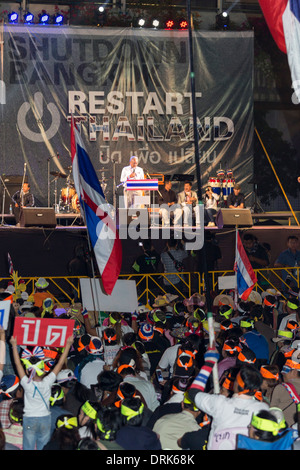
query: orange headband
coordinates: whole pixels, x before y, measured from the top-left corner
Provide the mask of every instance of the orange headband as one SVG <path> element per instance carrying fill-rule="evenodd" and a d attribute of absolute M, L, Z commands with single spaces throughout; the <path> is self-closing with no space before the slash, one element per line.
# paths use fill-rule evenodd
<path fill-rule="evenodd" d="M 274 379 L 279 380 L 279 373 L 275 374 L 274 374 L 268 370 L 263 367 L 265 366 L 261 366 L 260 371 L 261 375 L 265 378 Z"/>
<path fill-rule="evenodd" d="M 239 353 L 238 358 L 240 360 L 243 362 L 248 363 L 254 363 L 256 362 L 256 358 L 252 361 L 253 360 L 248 360 L 244 355 L 242 352 L 242 349 Z"/>
<path fill-rule="evenodd" d="M 284 365 L 290 367 L 290 368 L 300 370 L 300 364 L 290 359 L 287 359 L 287 360 Z"/>
<path fill-rule="evenodd" d="M 266 306 L 275 307 L 276 305 L 276 303 L 272 303 L 265 298 L 264 299 L 264 303 Z"/>
<path fill-rule="evenodd" d="M 109 336 L 109 338 L 104 330 L 104 338 L 106 341 L 107 339 L 109 343 L 112 341 L 116 341 L 117 337 L 116 333 L 114 336 Z"/>
<path fill-rule="evenodd" d="M 133 369 L 133 367 L 132 366 L 127 364 L 124 364 L 118 367 L 120 368 L 117 369 L 117 373 L 120 374 L 124 369 L 129 368 Z"/>

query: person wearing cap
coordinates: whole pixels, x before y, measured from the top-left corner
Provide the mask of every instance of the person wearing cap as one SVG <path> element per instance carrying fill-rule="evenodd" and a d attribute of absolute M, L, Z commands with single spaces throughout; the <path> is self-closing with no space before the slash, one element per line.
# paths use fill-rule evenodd
<path fill-rule="evenodd" d="M 20 381 L 17 375 L 12 374 L 4 375 L 0 383 L 0 420 L 3 430 L 10 427 L 11 423 L 9 419 L 9 412 L 12 401 L 16 399 L 23 398 L 23 390 L 20 385 Z"/>
<path fill-rule="evenodd" d="M 235 183 L 233 190 L 233 193 L 229 194 L 227 200 L 227 206 L 228 208 L 237 209 L 243 209 L 245 206 L 245 197 L 243 193 L 241 193 L 241 188 L 240 184 Z"/>
<path fill-rule="evenodd" d="M 282 330 L 278 329 L 277 334 L 271 341 L 276 344 L 277 348 L 276 350 L 270 358 L 270 364 L 278 365 L 280 372 L 287 358 L 291 356 L 294 350 L 291 345 L 293 341 L 293 332 L 287 329 Z"/>
<path fill-rule="evenodd" d="M 299 311 L 300 307 L 300 303 L 299 299 L 294 297 L 291 297 L 286 300 L 285 304 L 285 308 L 286 314 L 282 317 L 281 315 L 279 324 L 278 329 L 283 330 L 285 329 L 288 322 L 290 321 L 294 321 L 299 322 L 300 318 Z"/>
<path fill-rule="evenodd" d="M 87 400 L 95 401 L 96 397 L 94 391 L 90 388 L 87 387 L 79 381 L 74 372 L 70 369 L 62 369 L 58 374 L 56 382 L 62 386 L 65 397 L 64 402 L 63 408 L 75 416 L 77 416 L 81 407 L 83 402 Z"/>
<path fill-rule="evenodd" d="M 43 305 L 43 301 L 47 298 L 51 298 L 54 302 L 55 301 L 54 297 L 51 293 L 47 291 L 47 289 L 49 285 L 48 281 L 46 281 L 46 279 L 41 277 L 36 281 L 35 286 L 35 291 L 33 294 L 33 299 L 34 306 L 39 307 L 42 312 Z"/>
<path fill-rule="evenodd" d="M 290 427 L 297 423 L 297 404 L 300 403 L 300 351 L 296 350 L 294 354 L 288 359 L 286 361 L 281 371 L 283 382 L 275 387 L 271 399 L 271 406 L 280 408 L 283 411 L 286 423 Z"/>

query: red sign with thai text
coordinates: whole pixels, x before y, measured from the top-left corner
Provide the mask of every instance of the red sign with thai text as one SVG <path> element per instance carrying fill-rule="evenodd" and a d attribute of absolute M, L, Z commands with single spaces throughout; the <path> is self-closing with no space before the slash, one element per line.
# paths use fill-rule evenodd
<path fill-rule="evenodd" d="M 75 321 L 74 320 L 60 319 L 48 319 L 24 317 L 17 317 L 15 320 L 13 336 L 17 338 L 17 344 L 22 345 L 32 346 L 65 347 L 67 338 L 72 335 Z"/>

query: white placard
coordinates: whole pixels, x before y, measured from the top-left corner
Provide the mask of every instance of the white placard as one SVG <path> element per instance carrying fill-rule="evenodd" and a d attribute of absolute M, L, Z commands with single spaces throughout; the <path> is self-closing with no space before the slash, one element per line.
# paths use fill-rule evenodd
<path fill-rule="evenodd" d="M 138 308 L 138 302 L 136 286 L 136 282 L 131 280 L 117 280 L 117 281 L 111 295 L 107 295 L 104 291 L 100 282 L 100 279 L 88 278 L 81 278 L 80 282 L 82 301 L 83 307 L 88 310 L 92 310 L 110 312 L 114 311 L 119 312 L 135 312 Z"/>
<path fill-rule="evenodd" d="M 10 300 L 6 300 L 4 301 L 0 301 L 0 324 L 3 328 L 5 330 L 7 329 L 9 316 L 10 311 L 11 301 Z"/>
<path fill-rule="evenodd" d="M 228 289 L 232 289 L 236 288 L 237 285 L 236 280 L 236 276 L 234 275 L 232 276 L 227 276 L 219 277 L 218 280 L 218 286 L 219 290 Z"/>

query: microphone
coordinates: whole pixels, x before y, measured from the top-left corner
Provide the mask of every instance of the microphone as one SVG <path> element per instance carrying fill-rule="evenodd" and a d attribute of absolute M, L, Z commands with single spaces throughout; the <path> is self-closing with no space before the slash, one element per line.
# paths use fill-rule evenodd
<path fill-rule="evenodd" d="M 56 153 L 58 160 L 60 158 L 59 155 L 58 151 L 57 154 Z"/>

